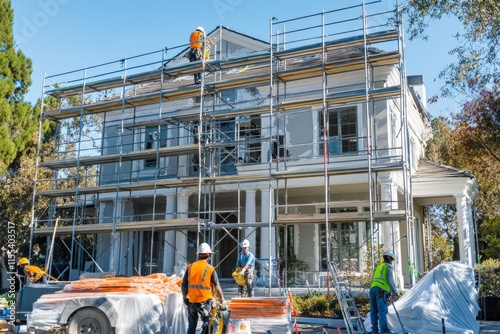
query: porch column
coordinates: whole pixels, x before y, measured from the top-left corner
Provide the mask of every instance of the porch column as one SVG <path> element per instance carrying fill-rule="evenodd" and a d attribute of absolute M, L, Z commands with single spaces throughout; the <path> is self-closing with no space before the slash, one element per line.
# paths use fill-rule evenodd
<path fill-rule="evenodd" d="M 403 263 L 401 248 L 400 230 L 398 221 L 384 221 L 382 224 L 382 231 L 384 246 L 384 251 L 389 249 L 393 250 L 396 257 L 396 259 L 393 265 L 394 270 L 396 287 L 400 289 L 403 287 Z M 390 181 L 381 183 L 381 211 L 388 211 L 398 209 L 398 197 L 397 186 L 394 182 Z"/>
<path fill-rule="evenodd" d="M 175 257 L 176 250 L 175 247 L 176 232 L 174 229 L 170 231 L 165 231 L 164 236 L 164 243 L 163 266 L 163 272 L 169 274 L 174 273 Z M 166 203 L 165 220 L 175 219 L 176 203 L 176 198 L 175 194 L 166 195 Z"/>
<path fill-rule="evenodd" d="M 96 251 L 96 255 L 95 260 L 100 268 L 104 271 L 110 271 L 110 253 L 109 246 L 111 242 L 111 233 L 97 233 Z M 107 212 L 112 212 L 111 208 L 111 202 L 107 202 L 101 201 L 98 206 L 99 214 L 99 224 L 110 223 L 112 218 L 106 216 Z"/>
<path fill-rule="evenodd" d="M 276 259 L 275 232 L 274 228 L 269 229 L 269 227 L 261 227 L 260 242 L 260 259 Z M 266 188 L 266 189 L 261 190 L 261 222 L 268 225 L 272 217 L 274 197 L 274 190 Z M 269 275 L 270 278 L 269 283 L 276 283 L 276 272 L 273 272 L 272 263 L 269 269 L 269 260 L 267 260 L 265 264 L 262 264 L 272 272 L 270 273 L 263 273 L 261 270 L 261 274 Z"/>
<path fill-rule="evenodd" d="M 473 225 L 470 201 L 468 197 L 462 194 L 458 195 L 455 195 L 457 210 L 458 229 L 460 261 L 462 261 L 471 266 L 475 264 L 476 253 L 475 246 L 473 238 Z"/>
<path fill-rule="evenodd" d="M 188 176 L 189 172 L 189 165 L 191 164 L 189 160 L 192 157 L 189 155 L 180 155 L 178 158 L 178 176 L 181 177 Z M 189 144 L 190 140 L 191 140 L 192 134 L 190 134 L 188 130 L 183 127 L 179 127 L 179 146 L 183 146 Z"/>
<path fill-rule="evenodd" d="M 110 271 L 115 272 L 119 274 L 122 274 L 120 266 L 121 250 L 121 236 L 119 232 L 114 233 L 116 234 L 111 233 L 111 244 L 110 251 L 111 249 L 110 264 Z M 122 221 L 123 209 L 123 199 L 119 198 L 113 201 L 114 205 L 114 215 L 113 220 L 116 228 Z"/>
<path fill-rule="evenodd" d="M 186 231 L 183 233 L 176 233 L 175 240 L 176 250 L 174 258 L 175 261 L 175 265 L 180 265 L 188 262 L 187 257 L 186 259 L 187 253 L 187 233 Z M 177 194 L 177 209 L 176 218 L 186 218 L 188 215 L 188 199 L 189 197 L 185 191 L 179 190 Z"/>
<path fill-rule="evenodd" d="M 245 199 L 245 223 L 256 223 L 256 190 L 246 190 L 245 193 L 246 198 Z M 246 228 L 243 237 L 249 240 L 251 247 L 251 251 L 255 254 L 256 237 L 255 228 Z"/>

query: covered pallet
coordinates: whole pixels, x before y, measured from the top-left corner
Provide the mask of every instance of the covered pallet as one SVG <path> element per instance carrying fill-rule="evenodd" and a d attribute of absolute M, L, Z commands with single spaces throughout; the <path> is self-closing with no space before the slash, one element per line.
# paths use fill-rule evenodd
<path fill-rule="evenodd" d="M 181 278 L 176 276 L 168 277 L 163 274 L 156 274 L 144 277 L 111 277 L 98 279 L 94 278 L 71 282 L 60 292 L 41 296 L 34 304 L 28 325 L 38 330 L 49 331 L 58 326 L 66 326 L 71 329 L 78 325 L 78 331 L 90 331 L 96 328 L 114 328 L 114 334 L 121 334 L 129 333 L 162 334 L 177 333 L 185 330 L 187 322 L 187 315 L 180 291 Z"/>
<path fill-rule="evenodd" d="M 251 334 L 265 333 L 269 330 L 274 334 L 283 334 L 290 333 L 290 308 L 287 298 L 263 297 L 254 297 L 252 298 L 234 298 L 228 303 L 228 307 L 231 311 L 228 329 L 228 334 L 239 333 L 253 333 Z M 239 326 L 244 328 L 238 328 Z"/>
<path fill-rule="evenodd" d="M 394 304 L 406 332 L 428 334 L 438 334 L 443 333 L 443 320 L 446 333 L 463 334 L 478 334 L 480 327 L 476 319 L 479 308 L 477 303 L 478 293 L 476 287 L 473 269 L 469 266 L 460 262 L 453 262 L 440 264 L 429 272 L 398 300 Z M 393 307 L 389 307 L 388 321 L 389 329 L 402 332 L 401 326 Z M 369 316 L 365 322 L 365 328 L 370 331 L 371 325 Z"/>

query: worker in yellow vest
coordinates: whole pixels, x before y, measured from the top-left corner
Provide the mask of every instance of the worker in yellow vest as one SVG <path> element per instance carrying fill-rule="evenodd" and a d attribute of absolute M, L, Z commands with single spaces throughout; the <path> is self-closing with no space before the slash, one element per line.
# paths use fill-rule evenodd
<path fill-rule="evenodd" d="M 190 50 L 188 54 L 188 58 L 190 62 L 201 60 L 203 55 L 205 54 L 205 32 L 204 28 L 200 26 L 195 31 L 191 33 L 190 38 Z M 194 74 L 194 80 L 195 84 L 201 83 L 201 72 Z"/>
<path fill-rule="evenodd" d="M 213 308 L 216 307 L 215 295 L 217 295 L 221 302 L 224 309 L 227 307 L 215 268 L 208 263 L 212 252 L 210 247 L 207 243 L 203 243 L 197 248 L 198 260 L 192 264 L 188 265 L 182 281 L 181 288 L 184 302 L 188 307 L 189 314 L 188 317 L 188 327 L 187 334 L 195 334 L 198 320 L 201 316 L 202 324 L 201 333 L 204 333 L 204 329 L 208 326 Z"/>
<path fill-rule="evenodd" d="M 372 328 L 372 333 L 391 333 L 387 326 L 388 300 L 391 294 L 394 300 L 398 300 L 398 292 L 395 286 L 392 263 L 395 259 L 394 253 L 390 250 L 387 250 L 383 255 L 383 259 L 384 261 L 377 265 L 374 271 L 370 291 L 370 316 Z"/>
<path fill-rule="evenodd" d="M 45 276 L 49 277 L 52 279 L 57 281 L 58 280 L 49 275 L 39 267 L 34 265 L 29 265 L 29 261 L 27 258 L 23 257 L 18 260 L 17 265 L 22 268 L 26 279 L 26 284 L 31 283 L 42 283 L 41 279 Z"/>

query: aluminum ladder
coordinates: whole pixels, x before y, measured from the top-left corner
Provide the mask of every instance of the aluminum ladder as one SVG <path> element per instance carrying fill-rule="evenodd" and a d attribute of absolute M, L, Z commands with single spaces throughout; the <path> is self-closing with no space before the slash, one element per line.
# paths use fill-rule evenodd
<path fill-rule="evenodd" d="M 350 292 L 349 286 L 348 282 L 342 279 L 340 272 L 334 262 L 330 261 L 328 265 L 331 274 L 333 278 L 334 287 L 338 301 L 342 311 L 343 318 L 347 328 L 348 334 L 361 334 L 366 333 L 364 325 L 363 320 L 355 303 L 355 301 Z"/>

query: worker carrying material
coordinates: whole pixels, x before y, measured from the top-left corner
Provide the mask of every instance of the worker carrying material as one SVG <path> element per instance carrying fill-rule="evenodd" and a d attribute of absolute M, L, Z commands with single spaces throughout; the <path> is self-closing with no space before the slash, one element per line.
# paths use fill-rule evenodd
<path fill-rule="evenodd" d="M 210 259 L 210 255 L 213 254 L 210 247 L 207 243 L 201 243 L 198 248 L 198 261 L 188 265 L 182 281 L 181 288 L 184 302 L 188 307 L 188 329 L 187 334 L 195 334 L 198 320 L 201 317 L 202 322 L 201 333 L 205 333 L 205 328 L 207 328 L 213 313 L 213 309 L 217 307 L 215 295 L 219 298 L 224 309 L 227 307 L 215 268 L 208 263 Z"/>
<path fill-rule="evenodd" d="M 203 55 L 205 54 L 205 32 L 204 28 L 200 26 L 201 27 L 197 27 L 195 31 L 191 33 L 190 38 L 190 49 L 188 54 L 188 58 L 190 62 L 201 60 Z M 201 72 L 199 72 L 194 74 L 194 83 L 197 84 L 201 82 Z"/>
<path fill-rule="evenodd" d="M 241 251 L 238 257 L 236 265 L 237 269 L 240 268 L 239 274 L 243 275 L 244 280 L 246 284 L 239 284 L 237 279 L 239 295 L 243 297 L 253 297 L 254 295 L 253 286 L 254 288 L 255 268 L 255 258 L 253 254 L 249 251 L 250 243 L 246 238 L 241 244 Z"/>
<path fill-rule="evenodd" d="M 398 300 L 398 292 L 395 286 L 393 272 L 392 263 L 395 259 L 394 253 L 390 250 L 387 250 L 383 255 L 383 262 L 379 263 L 374 271 L 370 291 L 370 317 L 372 328 L 372 333 L 391 333 L 387 326 L 388 303 L 388 299 L 391 293 L 394 300 Z"/>
<path fill-rule="evenodd" d="M 39 267 L 34 265 L 29 265 L 29 261 L 27 258 L 23 257 L 18 260 L 17 265 L 22 268 L 23 271 L 26 279 L 26 284 L 35 283 L 42 283 L 42 278 L 44 277 L 48 277 L 52 279 L 53 280 L 57 281 L 57 279 L 51 276 L 44 271 Z"/>

